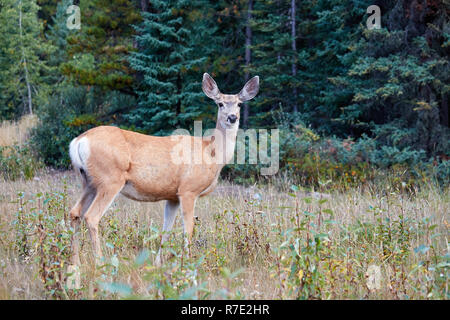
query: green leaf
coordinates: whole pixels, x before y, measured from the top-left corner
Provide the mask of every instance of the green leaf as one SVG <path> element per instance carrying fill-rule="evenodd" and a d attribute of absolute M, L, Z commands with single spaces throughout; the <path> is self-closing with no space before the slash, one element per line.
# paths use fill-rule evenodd
<path fill-rule="evenodd" d="M 109 242 L 106 242 L 105 245 L 111 249 L 114 249 L 114 245 Z"/>
<path fill-rule="evenodd" d="M 309 204 L 312 203 L 312 198 L 310 197 L 306 197 L 302 199 L 304 200 L 304 201 Z"/>
<path fill-rule="evenodd" d="M 424 245 L 421 245 L 419 246 L 414 249 L 415 254 L 416 253 L 424 254 L 431 248 Z"/>
<path fill-rule="evenodd" d="M 100 287 L 104 290 L 109 292 L 113 294 L 118 294 L 122 296 L 128 296 L 132 294 L 132 289 L 131 287 L 127 285 L 122 283 L 118 283 L 114 282 L 115 283 L 100 283 Z"/>
<path fill-rule="evenodd" d="M 118 268 L 119 264 L 119 260 L 115 254 L 112 258 L 111 256 L 111 263 L 114 267 Z"/>
<path fill-rule="evenodd" d="M 144 264 L 147 260 L 149 256 L 149 251 L 147 249 L 143 249 L 139 254 L 136 259 L 135 261 L 136 265 L 140 266 Z"/>

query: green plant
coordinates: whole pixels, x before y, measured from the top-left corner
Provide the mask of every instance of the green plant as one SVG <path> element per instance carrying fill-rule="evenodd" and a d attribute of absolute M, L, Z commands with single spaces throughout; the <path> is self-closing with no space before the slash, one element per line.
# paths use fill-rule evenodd
<path fill-rule="evenodd" d="M 9 180 L 16 180 L 21 178 L 27 180 L 32 179 L 40 168 L 42 168 L 42 164 L 37 160 L 35 156 L 30 149 L 29 144 L 22 145 L 18 145 L 16 144 L 12 146 L 0 146 L 0 173 L 4 179 Z"/>
<path fill-rule="evenodd" d="M 335 222 L 333 210 L 322 207 L 327 203 L 327 199 L 304 198 L 306 210 L 299 210 L 299 203 L 290 209 L 297 211 L 296 215 L 291 217 L 291 228 L 280 230 L 275 225 L 275 230 L 282 236 L 284 241 L 274 248 L 276 259 L 271 268 L 272 276 L 279 279 L 280 298 L 293 296 L 298 299 L 330 299 L 342 294 L 348 297 L 376 297 L 377 292 L 385 290 L 394 298 L 445 298 L 449 295 L 445 287 L 448 282 L 448 254 L 444 255 L 438 250 L 441 234 L 435 231 L 437 224 L 432 224 L 431 218 L 417 219 L 409 213 L 405 212 L 401 195 L 392 193 L 379 201 L 387 202 L 387 207 L 372 206 L 368 208 L 367 214 L 359 218 L 354 223 L 346 224 Z M 366 283 L 370 265 L 382 266 L 383 270 L 378 276 L 383 279 L 375 288 Z M 400 206 L 400 212 L 394 215 L 391 211 L 393 206 Z M 309 210 L 316 201 L 315 211 Z M 297 187 L 293 186 L 293 190 L 298 191 Z M 296 198 L 295 194 L 291 193 L 292 197 Z"/>
<path fill-rule="evenodd" d="M 61 192 L 47 193 L 46 194 L 38 193 L 31 199 L 26 200 L 23 191 L 18 194 L 18 208 L 16 219 L 12 222 L 16 231 L 16 243 L 15 247 L 23 261 L 34 262 L 37 266 L 36 276 L 41 280 L 44 289 L 48 298 L 59 299 L 65 299 L 69 298 L 65 285 L 66 274 L 65 269 L 67 263 L 70 255 L 70 238 L 72 233 L 67 222 L 67 192 L 66 189 Z"/>
<path fill-rule="evenodd" d="M 160 212 L 161 204 L 144 204 L 117 199 L 114 206 L 106 212 L 100 228 L 104 257 L 99 266 L 95 267 L 86 228 L 80 228 L 81 290 L 67 290 L 65 285 L 70 255 L 70 239 L 72 231 L 67 222 L 68 208 L 76 199 L 72 197 L 78 190 L 76 176 L 71 174 L 67 180 L 58 175 L 43 175 L 37 184 L 41 189 L 39 193 L 22 192 L 16 195 L 16 189 L 28 190 L 29 183 L 2 181 L 6 193 L 0 196 L 0 274 L 0 298 L 81 299 L 338 299 L 448 299 L 449 260 L 446 236 L 448 232 L 448 193 L 434 185 L 410 192 L 387 183 L 390 177 L 364 188 L 338 189 L 328 193 L 313 191 L 280 180 L 276 186 L 258 185 L 248 188 L 220 183 L 218 192 L 199 200 L 195 230 L 189 256 L 184 241 L 183 229 L 178 221 L 163 249 L 164 258 L 161 268 L 154 265 L 161 238 L 160 218 L 148 212 Z M 17 198 L 12 204 L 10 198 Z"/>

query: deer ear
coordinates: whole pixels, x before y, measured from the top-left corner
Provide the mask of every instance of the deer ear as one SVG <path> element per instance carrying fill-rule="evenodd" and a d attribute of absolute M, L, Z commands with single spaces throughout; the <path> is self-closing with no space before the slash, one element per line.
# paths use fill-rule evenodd
<path fill-rule="evenodd" d="M 259 77 L 255 76 L 246 83 L 244 87 L 240 92 L 238 96 L 241 101 L 246 101 L 250 100 L 256 96 L 259 90 Z"/>
<path fill-rule="evenodd" d="M 217 85 L 213 78 L 207 73 L 204 73 L 203 78 L 202 85 L 202 89 L 206 96 L 207 96 L 212 99 L 216 99 L 219 94 L 219 90 Z"/>

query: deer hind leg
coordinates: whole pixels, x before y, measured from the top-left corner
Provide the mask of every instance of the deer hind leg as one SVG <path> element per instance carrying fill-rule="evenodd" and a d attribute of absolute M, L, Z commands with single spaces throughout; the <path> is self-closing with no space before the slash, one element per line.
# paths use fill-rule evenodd
<path fill-rule="evenodd" d="M 172 230 L 176 215 L 177 212 L 180 206 L 180 205 L 179 201 L 175 201 L 167 200 L 165 206 L 164 214 L 163 233 L 161 241 L 161 245 L 156 258 L 155 265 L 160 266 L 162 262 L 162 246 L 164 242 L 166 242 L 170 235 L 169 232 Z"/>
<path fill-rule="evenodd" d="M 67 271 L 70 275 L 67 279 L 67 285 L 68 289 L 81 289 L 81 277 L 79 267 L 80 267 L 79 250 L 79 231 L 81 219 L 89 206 L 90 206 L 95 196 L 95 189 L 83 182 L 84 189 L 82 195 L 76 204 L 70 212 L 71 225 L 73 232 L 71 239 L 71 250 L 72 252 L 70 265 L 68 267 Z"/>
<path fill-rule="evenodd" d="M 114 200 L 116 196 L 120 191 L 124 185 L 124 182 L 116 183 L 102 184 L 96 187 L 96 194 L 94 199 L 84 215 L 85 220 L 88 228 L 92 244 L 93 251 L 96 259 L 96 262 L 99 263 L 101 259 L 102 253 L 98 233 L 98 226 L 101 218 L 105 212 Z"/>
<path fill-rule="evenodd" d="M 192 236 L 194 225 L 194 209 L 197 196 L 189 193 L 185 195 L 180 196 L 180 200 L 183 214 L 183 221 L 185 236 L 185 245 L 188 249 L 189 256 L 191 256 L 190 248 Z"/>
<path fill-rule="evenodd" d="M 86 184 L 84 186 L 83 194 L 75 205 L 70 212 L 71 228 L 72 226 L 73 232 L 71 242 L 71 247 L 72 251 L 71 262 L 72 265 L 80 265 L 79 252 L 79 231 L 81 220 L 86 211 L 94 200 L 96 192 L 94 188 Z"/>

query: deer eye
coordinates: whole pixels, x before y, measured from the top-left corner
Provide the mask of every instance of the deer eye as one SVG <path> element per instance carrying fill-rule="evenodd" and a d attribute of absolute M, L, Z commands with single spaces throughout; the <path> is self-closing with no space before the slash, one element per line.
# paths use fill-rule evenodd
<path fill-rule="evenodd" d="M 222 108 L 224 107 L 223 103 L 218 103 L 218 105 L 221 109 Z"/>
<path fill-rule="evenodd" d="M 237 105 L 240 109 L 242 107 L 242 103 L 238 103 Z"/>

